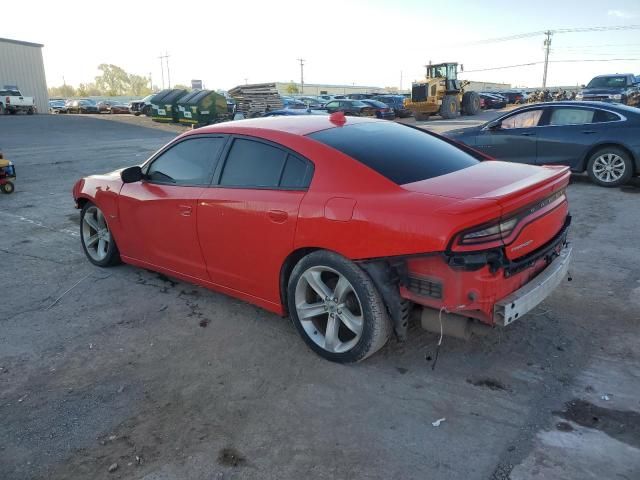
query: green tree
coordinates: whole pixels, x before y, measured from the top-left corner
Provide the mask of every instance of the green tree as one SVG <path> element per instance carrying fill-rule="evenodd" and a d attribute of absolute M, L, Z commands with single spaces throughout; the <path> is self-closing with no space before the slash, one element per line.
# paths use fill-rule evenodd
<path fill-rule="evenodd" d="M 48 92 L 50 97 L 62 97 L 64 98 L 73 97 L 76 95 L 76 91 L 74 87 L 66 84 L 58 87 L 49 87 Z"/>
<path fill-rule="evenodd" d="M 191 88 L 190 87 L 183 84 L 176 84 L 171 88 L 178 89 L 191 90 Z"/>
<path fill-rule="evenodd" d="M 112 96 L 126 95 L 130 89 L 130 80 L 129 75 L 123 68 L 110 64 L 100 64 L 98 68 L 102 73 L 95 78 L 95 84 L 102 94 Z"/>
<path fill-rule="evenodd" d="M 299 92 L 298 86 L 292 80 L 288 86 L 286 88 L 286 92 L 290 94 L 298 94 Z"/>
<path fill-rule="evenodd" d="M 127 93 L 128 95 L 145 96 L 151 93 L 151 89 L 149 87 L 149 82 L 147 78 L 143 76 L 133 74 L 129 74 L 128 79 L 129 87 Z"/>

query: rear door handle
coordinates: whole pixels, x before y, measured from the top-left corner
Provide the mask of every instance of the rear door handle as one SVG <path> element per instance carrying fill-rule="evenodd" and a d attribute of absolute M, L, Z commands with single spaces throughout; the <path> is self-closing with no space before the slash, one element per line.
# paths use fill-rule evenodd
<path fill-rule="evenodd" d="M 522 135 L 520 136 L 533 136 L 537 135 L 533 132 L 525 132 L 520 134 Z"/>
<path fill-rule="evenodd" d="M 268 211 L 268 215 L 271 220 L 276 223 L 284 223 L 288 218 L 288 213 L 282 210 L 272 209 Z"/>
<path fill-rule="evenodd" d="M 581 132 L 584 134 L 594 134 L 598 132 L 590 130 L 586 130 Z"/>
<path fill-rule="evenodd" d="M 183 216 L 191 216 L 192 211 L 192 207 L 188 205 L 179 205 L 180 215 Z"/>

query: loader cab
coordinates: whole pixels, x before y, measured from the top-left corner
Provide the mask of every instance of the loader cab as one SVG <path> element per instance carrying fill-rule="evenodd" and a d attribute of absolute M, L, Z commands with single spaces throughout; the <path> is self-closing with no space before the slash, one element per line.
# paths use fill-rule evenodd
<path fill-rule="evenodd" d="M 461 90 L 461 82 L 457 79 L 458 67 L 458 63 L 444 63 L 440 64 L 427 65 L 427 79 L 441 79 L 445 80 L 446 90 L 448 92 L 457 92 Z"/>

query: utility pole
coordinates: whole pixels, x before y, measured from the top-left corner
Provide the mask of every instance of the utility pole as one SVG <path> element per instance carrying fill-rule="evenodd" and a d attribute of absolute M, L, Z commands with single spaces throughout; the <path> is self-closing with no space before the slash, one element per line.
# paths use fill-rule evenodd
<path fill-rule="evenodd" d="M 245 85 L 249 84 L 248 83 L 248 78 L 245 77 L 244 79 L 245 81 Z"/>
<path fill-rule="evenodd" d="M 165 89 L 164 74 L 164 65 L 162 53 L 158 58 L 160 59 L 161 67 L 162 88 L 163 90 Z"/>
<path fill-rule="evenodd" d="M 149 72 L 150 89 L 151 92 L 153 92 L 153 85 L 152 76 L 152 72 Z"/>
<path fill-rule="evenodd" d="M 303 74 L 304 70 L 304 64 L 305 60 L 301 58 L 296 59 L 300 62 L 301 80 L 300 82 L 301 86 L 300 94 L 304 93 L 304 78 Z"/>
<path fill-rule="evenodd" d="M 552 32 L 553 31 L 549 30 L 545 32 L 546 37 L 543 44 L 545 48 L 545 55 L 544 68 L 542 88 L 544 90 L 546 87 L 549 56 L 550 50 Z"/>
<path fill-rule="evenodd" d="M 171 88 L 170 74 L 169 63 L 169 56 L 168 52 L 165 52 L 166 64 L 167 72 L 168 84 L 168 88 Z"/>
<path fill-rule="evenodd" d="M 400 90 L 402 90 L 403 78 L 403 72 L 401 69 L 400 74 Z"/>
<path fill-rule="evenodd" d="M 167 76 L 168 84 L 168 88 L 171 88 L 169 62 L 168 60 L 169 56 L 168 52 L 165 52 L 165 56 L 161 54 L 158 58 L 160 59 L 161 67 L 162 82 L 162 86 L 163 90 L 165 88 L 164 77 L 164 61 L 166 61 Z"/>

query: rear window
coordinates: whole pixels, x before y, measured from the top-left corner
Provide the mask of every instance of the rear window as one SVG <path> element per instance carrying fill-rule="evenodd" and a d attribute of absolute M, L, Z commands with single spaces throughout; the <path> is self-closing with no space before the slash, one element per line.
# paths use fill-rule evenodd
<path fill-rule="evenodd" d="M 419 129 L 391 122 L 367 122 L 324 130 L 310 134 L 309 137 L 338 150 L 364 164 L 397 184 L 402 185 L 436 177 L 457 171 L 477 164 L 479 161 L 463 151 L 448 143 Z"/>

